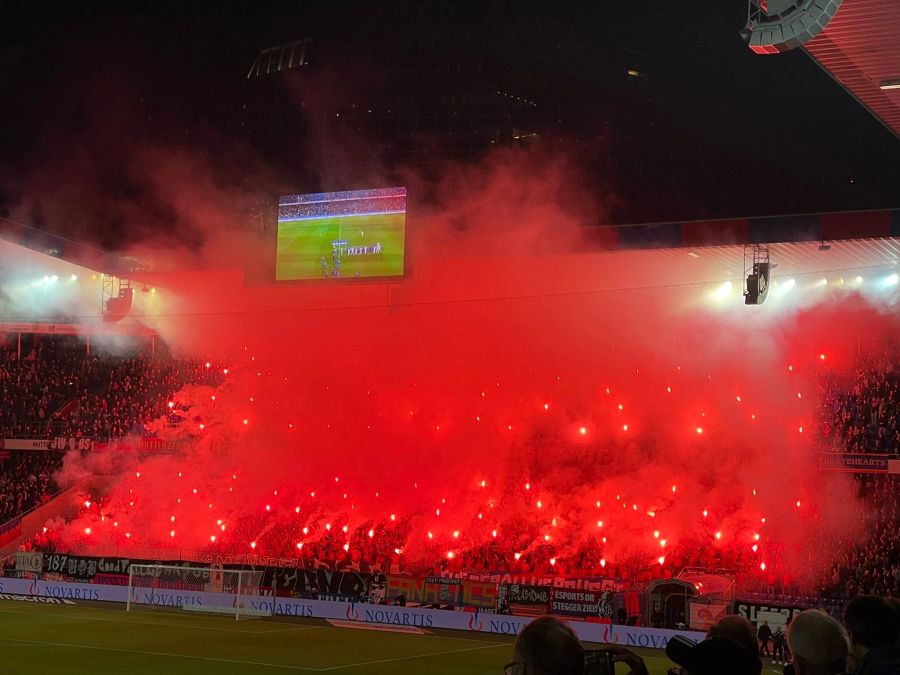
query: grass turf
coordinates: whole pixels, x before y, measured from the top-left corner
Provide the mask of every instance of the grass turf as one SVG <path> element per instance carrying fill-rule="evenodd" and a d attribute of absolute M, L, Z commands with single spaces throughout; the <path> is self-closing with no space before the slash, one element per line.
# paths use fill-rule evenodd
<path fill-rule="evenodd" d="M 322 256 L 332 268 L 332 241 L 343 240 L 351 247 L 382 245 L 381 255 L 342 256 L 342 278 L 354 278 L 358 273 L 361 278 L 403 275 L 404 269 L 405 213 L 391 214 L 328 216 L 298 220 L 282 220 L 278 225 L 276 267 L 276 280 L 311 279 L 323 279 Z"/>
<path fill-rule="evenodd" d="M 122 606 L 91 602 L 75 605 L 46 605 L 0 600 L 0 645 L 3 673 L 44 673 L 213 674 L 217 675 L 332 672 L 349 675 L 392 675 L 396 673 L 424 673 L 438 675 L 498 675 L 513 656 L 512 637 L 433 630 L 426 634 L 408 634 L 334 627 L 322 620 L 283 618 L 239 621 L 214 615 L 146 611 L 127 614 Z M 651 675 L 664 675 L 670 664 L 661 651 L 636 649 L 645 659 Z M 620 675 L 628 671 L 621 663 L 616 670 Z M 782 672 L 766 667 L 764 673 Z"/>

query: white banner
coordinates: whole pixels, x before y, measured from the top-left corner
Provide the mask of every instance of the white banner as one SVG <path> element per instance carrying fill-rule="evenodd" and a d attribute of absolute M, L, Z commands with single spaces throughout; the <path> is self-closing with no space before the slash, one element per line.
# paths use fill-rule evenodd
<path fill-rule="evenodd" d="M 21 551 L 16 553 L 16 571 L 33 572 L 39 573 L 42 571 L 43 559 L 43 554 L 40 552 L 23 552 Z"/>
<path fill-rule="evenodd" d="M 258 596 L 248 596 L 244 601 L 249 608 L 271 612 L 274 604 L 274 615 L 346 620 L 377 624 L 426 628 L 439 628 L 516 636 L 534 617 L 513 616 L 488 613 L 450 611 L 407 607 Z M 602 624 L 572 620 L 568 622 L 581 641 L 663 649 L 674 635 L 683 635 L 698 642 L 706 636 L 697 632 Z M 79 600 L 127 602 L 128 587 L 0 578 L 0 593 Z M 218 593 L 139 588 L 133 590 L 133 601 L 180 607 L 221 606 L 222 596 Z"/>
<path fill-rule="evenodd" d="M 5 439 L 0 442 L 0 449 L 11 450 L 90 450 L 93 443 L 92 439 L 88 438 L 64 437 L 58 437 L 51 439 Z"/>

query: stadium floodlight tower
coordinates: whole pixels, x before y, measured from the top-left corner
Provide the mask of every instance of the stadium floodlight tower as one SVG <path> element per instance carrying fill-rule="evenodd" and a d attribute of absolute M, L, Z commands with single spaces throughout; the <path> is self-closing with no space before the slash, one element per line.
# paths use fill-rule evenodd
<path fill-rule="evenodd" d="M 743 251 L 744 283 L 743 293 L 746 305 L 759 305 L 764 303 L 769 291 L 770 283 L 770 274 L 771 268 L 768 248 L 757 245 L 752 246 L 745 246 Z"/>
<path fill-rule="evenodd" d="M 776 54 L 792 50 L 800 47 L 820 33 L 836 14 L 843 0 L 748 0 L 748 16 L 747 23 L 740 33 L 750 49 L 759 54 Z"/>

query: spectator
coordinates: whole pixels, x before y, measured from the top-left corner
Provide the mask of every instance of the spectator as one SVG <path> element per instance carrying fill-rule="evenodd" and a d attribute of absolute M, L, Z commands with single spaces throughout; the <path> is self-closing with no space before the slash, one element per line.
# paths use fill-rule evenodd
<path fill-rule="evenodd" d="M 785 656 L 785 627 L 779 624 L 775 629 L 773 633 L 773 649 L 772 662 L 774 663 L 783 664 L 787 662 Z"/>
<path fill-rule="evenodd" d="M 744 645 L 728 638 L 714 637 L 697 644 L 677 635 L 667 643 L 666 652 L 667 657 L 683 668 L 683 675 L 761 675 L 762 663 L 758 656 L 749 653 Z"/>
<path fill-rule="evenodd" d="M 898 645 L 898 633 L 900 622 L 895 604 L 878 596 L 868 595 L 855 598 L 848 603 L 845 612 L 845 622 L 850 636 L 852 675 L 900 675 L 900 645 Z"/>
<path fill-rule="evenodd" d="M 516 640 L 513 661 L 504 668 L 505 675 L 582 675 L 584 671 L 584 649 L 578 638 L 567 624 L 553 617 L 543 616 L 529 623 L 521 632 Z"/>
<path fill-rule="evenodd" d="M 796 675 L 837 675 L 845 671 L 849 649 L 849 644 L 846 632 L 837 621 L 821 610 L 806 610 L 795 617 L 788 628 L 786 637 L 793 656 L 793 662 Z"/>
<path fill-rule="evenodd" d="M 708 629 L 707 638 L 723 638 L 732 640 L 743 648 L 751 655 L 755 657 L 758 655 L 758 644 L 756 634 L 752 625 L 746 618 L 736 615 L 730 615 L 722 618 L 715 624 Z"/>
<path fill-rule="evenodd" d="M 769 649 L 769 641 L 772 636 L 772 632 L 768 625 L 768 621 L 764 621 L 758 630 L 757 636 L 759 640 L 759 656 L 771 656 Z"/>

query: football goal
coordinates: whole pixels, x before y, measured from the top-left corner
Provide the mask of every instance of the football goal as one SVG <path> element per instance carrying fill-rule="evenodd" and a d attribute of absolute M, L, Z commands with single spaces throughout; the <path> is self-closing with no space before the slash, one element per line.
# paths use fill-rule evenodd
<path fill-rule="evenodd" d="M 274 597 L 261 595 L 260 587 L 263 571 L 225 570 L 216 568 L 168 565 L 154 565 L 132 564 L 129 569 L 127 611 L 150 610 L 167 610 L 232 615 L 237 619 L 273 615 Z"/>

